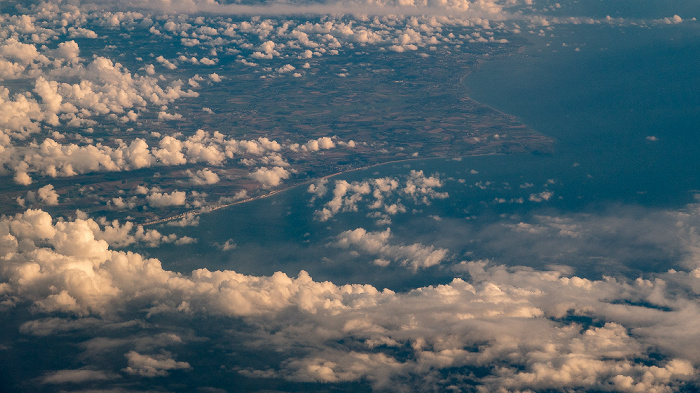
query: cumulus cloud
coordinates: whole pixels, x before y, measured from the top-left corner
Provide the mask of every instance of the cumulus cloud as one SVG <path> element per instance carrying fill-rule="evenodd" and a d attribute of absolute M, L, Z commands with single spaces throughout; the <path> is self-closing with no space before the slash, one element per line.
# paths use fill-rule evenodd
<path fill-rule="evenodd" d="M 191 136 L 184 138 L 166 135 L 159 140 L 157 146 L 151 146 L 143 139 L 137 138 L 129 143 L 117 139 L 115 147 L 100 144 L 79 145 L 74 143 L 63 144 L 51 138 L 47 138 L 39 144 L 34 144 L 24 147 L 13 147 L 0 151 L 0 161 L 6 171 L 15 173 L 14 180 L 17 184 L 29 185 L 32 181 L 31 174 L 53 177 L 67 177 L 94 172 L 107 171 L 125 171 L 157 166 L 175 166 L 190 163 L 202 163 L 210 165 L 222 165 L 226 160 L 244 156 L 251 156 L 265 163 L 281 165 L 288 165 L 278 152 L 283 149 L 283 145 L 268 139 L 246 140 L 226 139 L 221 133 L 198 130 Z M 208 168 L 189 173 L 195 184 L 215 184 L 218 176 Z M 284 174 L 278 171 L 281 179 L 285 179 Z"/>
<path fill-rule="evenodd" d="M 171 121 L 174 120 L 182 120 L 183 118 L 184 117 L 180 114 L 176 113 L 173 114 L 162 111 L 158 113 L 158 119 L 161 120 Z"/>
<path fill-rule="evenodd" d="M 33 203 L 37 202 L 45 205 L 54 206 L 59 204 L 59 194 L 55 191 L 53 186 L 49 184 L 45 186 L 38 189 L 36 193 L 32 191 L 28 191 L 26 195 L 26 201 Z"/>
<path fill-rule="evenodd" d="M 142 64 L 143 74 L 135 73 L 122 64 L 104 56 L 86 56 L 74 39 L 47 46 L 39 46 L 32 36 L 19 34 L 8 39 L 0 49 L 0 61 L 6 62 L 6 67 L 0 67 L 11 78 L 19 77 L 32 86 L 22 93 L 0 88 L 0 128 L 6 138 L 0 140 L 8 148 L 0 152 L 4 172 L 11 173 L 16 184 L 29 185 L 36 176 L 71 176 L 97 171 L 116 171 L 137 169 L 157 165 L 179 165 L 196 162 L 218 165 L 238 154 L 264 155 L 266 151 L 281 151 L 273 146 L 265 146 L 264 137 L 254 141 L 168 140 L 169 136 L 154 142 L 141 139 L 108 143 L 61 143 L 58 135 L 33 144 L 14 144 L 18 140 L 24 140 L 44 127 L 80 127 L 96 125 L 106 118 L 124 123 L 139 121 L 145 112 L 153 112 L 162 120 L 183 120 L 182 116 L 167 106 L 181 98 L 198 96 L 197 92 L 184 87 L 199 88 L 202 84 L 222 81 L 222 76 L 209 72 L 207 79 L 196 74 L 187 82 L 157 74 L 153 64 Z M 440 26 L 472 26 L 459 18 L 428 16 L 383 16 L 375 21 L 361 18 L 350 22 L 341 18 L 331 18 L 323 22 L 311 22 L 294 18 L 253 19 L 234 22 L 216 18 L 181 15 L 176 18 L 156 18 L 137 12 L 119 10 L 120 4 L 114 5 L 115 10 L 103 11 L 89 7 L 82 9 L 69 5 L 52 5 L 33 9 L 37 15 L 25 18 L 11 18 L 8 22 L 17 31 L 52 34 L 58 37 L 60 32 L 44 28 L 60 18 L 73 34 L 96 37 L 88 28 L 94 24 L 103 29 L 148 29 L 149 33 L 185 39 L 187 44 L 207 51 L 207 56 L 182 54 L 177 60 L 154 54 L 154 60 L 164 73 L 174 70 L 178 63 L 217 64 L 218 47 L 235 43 L 241 53 L 241 61 L 256 56 L 265 62 L 284 58 L 286 62 L 265 67 L 272 73 L 290 73 L 300 68 L 310 67 L 309 63 L 298 64 L 286 59 L 315 57 L 336 53 L 345 45 L 403 45 L 423 48 L 438 42 L 456 45 L 460 41 L 441 35 Z M 343 142 L 334 137 L 322 137 L 311 141 L 293 143 L 287 148 L 315 152 L 336 147 L 352 147 L 354 142 Z M 267 156 L 268 162 L 249 161 L 247 165 L 285 167 L 286 159 L 280 156 Z M 377 7 L 394 7 L 398 5 L 378 3 Z M 421 8 L 428 4 L 416 4 L 409 7 Z M 139 149 L 130 152 L 126 146 Z M 44 158 L 47 149 L 52 154 Z"/>
<path fill-rule="evenodd" d="M 82 219 L 54 222 L 49 214 L 38 210 L 0 219 L 0 283 L 3 308 L 27 306 L 56 317 L 27 321 L 22 329 L 27 333 L 48 335 L 78 329 L 84 334 L 103 324 L 113 324 L 128 310 L 169 315 L 168 322 L 188 326 L 201 314 L 226 318 L 247 316 L 245 339 L 230 330 L 225 339 L 251 340 L 256 353 L 268 351 L 286 359 L 273 368 L 256 369 L 252 362 L 240 368 L 242 376 L 283 378 L 292 381 L 315 382 L 367 381 L 377 388 L 413 386 L 418 379 L 433 387 L 458 386 L 477 382 L 487 390 L 502 388 L 509 390 L 603 390 L 613 387 L 618 391 L 670 391 L 695 378 L 700 359 L 694 348 L 699 337 L 693 328 L 700 320 L 697 304 L 699 269 L 662 273 L 650 278 L 591 280 L 554 271 L 502 266 L 482 261 L 464 261 L 452 269 L 463 276 L 445 284 L 422 287 L 400 293 L 357 284 L 341 285 L 315 281 L 304 271 L 294 278 L 280 272 L 268 277 L 249 276 L 230 271 L 197 270 L 185 275 L 163 269 L 159 261 L 129 252 L 113 251 L 105 240 L 98 239 L 95 226 Z M 192 368 L 196 358 L 177 359 L 169 352 L 143 348 L 124 351 L 127 363 L 123 373 L 149 377 Z M 369 233 L 360 230 L 342 235 L 348 244 L 389 256 L 404 258 L 411 252 L 428 248 L 387 245 L 388 232 Z M 46 383 L 81 379 L 101 380 L 103 373 L 63 371 L 45 376 Z M 469 380 L 452 379 L 464 371 Z M 478 376 L 467 371 L 474 367 L 482 368 Z"/>
<path fill-rule="evenodd" d="M 375 212 L 371 215 L 381 218 L 380 223 L 389 223 L 388 217 L 397 214 L 406 212 L 405 201 L 410 201 L 415 204 L 430 205 L 432 200 L 448 198 L 448 193 L 435 190 L 443 186 L 443 182 L 438 175 L 427 176 L 421 171 L 411 170 L 407 176 L 378 178 L 349 183 L 343 180 L 336 180 L 332 192 L 332 199 L 327 202 L 319 209 L 315 211 L 315 218 L 321 221 L 327 221 L 340 212 L 359 212 L 360 203 L 365 202 L 365 208 Z M 313 203 L 326 196 L 328 189 L 325 179 L 309 186 L 308 192 L 314 194 L 311 201 Z"/>
<path fill-rule="evenodd" d="M 282 180 L 290 178 L 290 172 L 283 168 L 278 166 L 271 168 L 260 168 L 250 174 L 250 177 L 260 183 L 266 187 L 275 187 L 281 184 Z"/>
<path fill-rule="evenodd" d="M 207 168 L 194 172 L 188 170 L 187 173 L 190 178 L 191 183 L 195 185 L 209 185 L 218 183 L 220 179 L 218 175 L 214 172 Z"/>
<path fill-rule="evenodd" d="M 182 191 L 173 191 L 169 193 L 164 193 L 156 192 L 150 193 L 146 198 L 149 204 L 154 207 L 158 207 L 179 206 L 185 205 L 186 201 L 186 192 Z"/>
<path fill-rule="evenodd" d="M 106 241 L 114 248 L 120 248 L 129 246 L 138 243 L 150 247 L 157 247 L 162 244 L 173 243 L 177 245 L 194 243 L 196 240 L 186 236 L 180 237 L 174 234 L 163 234 L 155 229 L 147 229 L 140 225 L 136 225 L 130 221 L 120 223 L 117 219 L 110 222 L 103 218 L 96 220 L 88 220 L 86 221 L 93 232 L 96 239 Z M 199 222 L 194 215 L 188 214 L 182 220 L 173 222 L 172 226 L 178 226 L 195 225 Z"/>
<path fill-rule="evenodd" d="M 32 91 L 36 96 L 26 93 L 11 96 L 8 89 L 0 89 L 0 106 L 4 114 L 0 119 L 0 130 L 14 138 L 25 138 L 28 134 L 37 132 L 40 124 L 55 126 L 62 124 L 79 125 L 90 122 L 89 118 L 113 114 L 126 122 L 136 120 L 138 113 L 151 105 L 166 105 L 182 97 L 195 97 L 199 94 L 191 90 L 182 90 L 182 81 L 175 81 L 164 87 L 160 85 L 158 78 L 133 74 L 121 64 L 101 56 L 97 56 L 88 62 L 79 56 L 80 49 L 75 41 L 60 42 L 56 49 L 44 49 L 42 53 L 33 45 L 11 40 L 0 48 L 0 63 L 7 63 L 0 78 L 27 79 L 33 86 Z"/>
<path fill-rule="evenodd" d="M 38 190 L 37 193 L 38 199 L 43 203 L 49 205 L 57 205 L 59 196 L 52 185 L 46 185 Z"/>
<path fill-rule="evenodd" d="M 17 184 L 28 185 L 32 183 L 32 176 L 67 177 L 94 172 L 109 171 L 125 171 L 157 166 L 172 166 L 201 163 L 218 166 L 222 165 L 228 160 L 245 157 L 252 164 L 259 162 L 263 165 L 272 165 L 273 169 L 263 168 L 255 174 L 253 178 L 268 186 L 280 184 L 281 180 L 289 178 L 290 174 L 284 167 L 290 165 L 282 154 L 294 153 L 293 146 L 299 144 L 282 144 L 264 137 L 253 140 L 226 139 L 222 133 L 198 130 L 187 138 L 179 136 L 162 136 L 156 146 L 151 146 L 143 139 L 137 138 L 128 143 L 120 139 L 114 140 L 115 146 L 109 146 L 101 143 L 82 145 L 72 143 L 64 144 L 51 138 L 46 138 L 39 144 L 20 147 L 13 146 L 0 151 L 0 161 L 3 170 L 15 174 L 13 179 Z M 193 183 L 199 185 L 216 184 L 218 175 L 209 169 L 203 169 L 195 172 L 187 171 Z M 334 143 L 328 137 L 328 142 L 320 143 L 327 148 Z"/>
<path fill-rule="evenodd" d="M 172 295 L 179 293 L 186 295 L 178 300 L 174 297 L 167 304 L 205 310 L 212 306 L 225 315 L 256 315 L 276 311 L 300 301 L 301 307 L 310 311 L 323 308 L 326 284 L 313 282 L 304 272 L 295 280 L 281 273 L 265 278 L 248 277 L 231 271 L 219 271 L 197 270 L 190 278 L 161 269 L 159 261 L 129 252 L 112 251 L 105 239 L 110 237 L 107 231 L 101 232 L 95 221 L 78 219 L 74 221 L 53 223 L 50 214 L 38 210 L 29 211 L 1 221 L 3 255 L 11 256 L 1 267 L 4 293 L 23 293 L 22 297 L 32 298 L 38 307 L 46 311 L 64 311 L 80 315 L 93 314 L 100 315 L 116 312 L 120 302 L 143 297 L 160 296 L 163 284 Z M 238 300 L 230 304 L 205 288 L 217 288 Z M 341 296 L 344 291 L 362 293 L 366 290 L 377 291 L 365 286 L 348 286 L 335 296 Z M 45 245 L 30 249 L 18 247 L 19 243 L 28 240 Z M 210 297 L 214 303 L 207 305 L 195 298 L 188 300 L 191 295 Z M 227 287 L 220 284 L 242 279 L 243 287 Z M 315 292 L 322 297 L 308 303 L 305 296 Z M 203 283 L 204 287 L 187 284 L 190 280 Z M 309 293 L 304 289 L 308 284 L 314 289 Z"/>
<path fill-rule="evenodd" d="M 653 21 L 657 23 L 668 24 L 675 24 L 682 23 L 683 19 L 678 15 L 673 15 L 673 17 L 668 17 L 661 19 L 660 19 Z"/>
<path fill-rule="evenodd" d="M 415 271 L 422 268 L 427 268 L 439 264 L 449 258 L 449 251 L 446 249 L 441 249 L 416 243 L 411 245 L 390 245 L 391 231 L 389 227 L 384 232 L 369 232 L 362 228 L 356 228 L 358 229 L 346 231 L 338 235 L 338 240 L 335 244 L 339 247 L 346 248 L 356 248 L 365 252 L 395 261 Z M 381 261 L 378 265 L 382 265 Z"/>
<path fill-rule="evenodd" d="M 162 56 L 158 56 L 156 59 L 157 62 L 161 64 L 165 67 L 170 70 L 173 70 L 177 68 L 177 66 L 173 63 L 166 59 Z"/>
<path fill-rule="evenodd" d="M 323 137 L 316 140 L 310 140 L 303 146 L 310 151 L 318 151 L 324 149 L 330 149 L 335 147 L 335 143 L 333 141 L 330 137 Z"/>

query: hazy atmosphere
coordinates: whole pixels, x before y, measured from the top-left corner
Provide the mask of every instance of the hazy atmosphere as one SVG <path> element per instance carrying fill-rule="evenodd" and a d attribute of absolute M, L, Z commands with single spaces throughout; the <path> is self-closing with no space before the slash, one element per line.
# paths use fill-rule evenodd
<path fill-rule="evenodd" d="M 700 41 L 700 4 L 695 1 L 637 0 L 360 0 L 356 1 L 170 0 L 5 0 L 0 7 L 0 392 L 695 392 L 700 390 Z"/>

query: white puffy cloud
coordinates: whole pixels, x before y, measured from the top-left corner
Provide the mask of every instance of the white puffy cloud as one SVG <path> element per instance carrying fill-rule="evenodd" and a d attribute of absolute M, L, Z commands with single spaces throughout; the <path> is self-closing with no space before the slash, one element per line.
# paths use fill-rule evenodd
<path fill-rule="evenodd" d="M 116 312 L 120 302 L 156 296 L 164 290 L 176 296 L 166 302 L 176 307 L 188 303 L 190 308 L 209 309 L 223 315 L 256 315 L 276 311 L 295 303 L 309 311 L 331 307 L 345 307 L 338 303 L 334 306 L 324 305 L 325 293 L 342 298 L 344 293 L 377 293 L 375 289 L 365 286 L 346 286 L 339 291 L 328 283 L 315 283 L 303 272 L 296 280 L 279 273 L 267 278 L 247 276 L 230 271 L 210 271 L 203 269 L 193 272 L 190 278 L 162 269 L 159 261 L 129 252 L 111 251 L 105 238 L 111 238 L 107 231 L 101 232 L 97 222 L 79 219 L 53 224 L 50 214 L 37 210 L 29 210 L 25 213 L 1 221 L 2 241 L 0 252 L 9 257 L 1 266 L 0 273 L 7 290 L 34 300 L 37 306 L 46 311 L 63 311 L 83 315 L 93 313 L 100 315 Z M 31 249 L 18 249 L 17 245 L 27 239 L 45 244 Z M 242 285 L 227 285 L 236 282 Z"/>
<path fill-rule="evenodd" d="M 169 121 L 174 120 L 180 120 L 184 119 L 182 115 L 177 113 L 173 114 L 162 111 L 161 110 L 158 114 L 158 119 L 161 120 L 165 120 Z"/>
<path fill-rule="evenodd" d="M 391 236 L 391 231 L 389 227 L 385 231 L 369 232 L 362 228 L 356 228 L 358 229 L 345 231 L 338 236 L 337 246 L 344 248 L 356 248 L 365 252 L 384 258 L 390 259 L 410 268 L 414 271 L 423 268 L 427 268 L 441 263 L 448 259 L 449 255 L 449 251 L 445 249 L 436 248 L 432 246 L 427 246 L 417 243 L 410 245 L 392 245 L 388 243 Z"/>
<path fill-rule="evenodd" d="M 316 151 L 334 148 L 336 145 L 330 137 L 322 137 L 315 140 L 311 140 L 307 142 L 304 146 L 307 150 L 312 151 Z"/>
<path fill-rule="evenodd" d="M 281 74 L 283 73 L 287 73 L 295 70 L 296 68 L 293 66 L 289 64 L 287 64 L 277 69 L 277 72 Z"/>
<path fill-rule="evenodd" d="M 321 221 L 326 221 L 341 211 L 357 211 L 357 203 L 362 200 L 363 196 L 370 194 L 371 190 L 369 183 L 349 183 L 343 180 L 335 181 L 335 186 L 333 190 L 333 199 L 326 203 L 320 211 L 315 212 L 316 217 Z M 309 189 L 310 191 L 321 190 L 326 190 L 320 186 L 316 189 Z"/>
<path fill-rule="evenodd" d="M 27 172 L 32 172 L 51 177 L 62 177 L 99 171 L 115 171 L 137 169 L 153 165 L 155 161 L 146 142 L 141 139 L 136 139 L 129 144 L 122 142 L 115 148 L 99 144 L 82 146 L 72 143 L 64 145 L 50 138 L 46 138 L 43 142 L 37 145 L 33 144 L 27 147 L 13 148 L 0 153 L 0 157 L 4 154 L 7 161 L 4 166 L 15 166 L 15 182 L 22 184 L 29 184 Z"/>
<path fill-rule="evenodd" d="M 38 121 L 43 120 L 42 110 L 40 104 L 35 100 L 19 94 L 11 97 L 8 89 L 2 87 L 0 90 L 0 129 L 5 135 L 16 138 L 20 138 L 25 137 L 29 134 L 38 131 Z"/>
<path fill-rule="evenodd" d="M 157 58 L 156 56 L 156 61 L 161 64 L 166 68 L 170 70 L 173 70 L 177 68 L 177 66 L 173 63 L 166 59 L 162 56 L 158 56 Z"/>
<path fill-rule="evenodd" d="M 209 185 L 218 183 L 220 180 L 219 176 L 214 172 L 207 168 L 193 172 L 188 170 L 187 173 L 190 178 L 190 183 L 197 185 Z"/>
<path fill-rule="evenodd" d="M 191 90 L 182 90 L 183 83 L 177 80 L 163 87 L 158 78 L 133 74 L 122 65 L 102 56 L 95 56 L 88 61 L 80 57 L 80 48 L 74 40 L 59 42 L 54 50 L 43 46 L 39 49 L 32 43 L 21 42 L 14 36 L 0 46 L 0 79 L 18 79 L 33 85 L 33 89 L 26 91 L 17 91 L 11 96 L 8 89 L 0 88 L 0 108 L 3 114 L 0 118 L 0 131 L 13 138 L 25 138 L 28 134 L 37 132 L 41 123 L 55 127 L 61 124 L 76 126 L 90 122 L 92 117 L 108 115 L 114 115 L 126 122 L 135 120 L 141 112 L 151 105 L 166 105 L 181 97 L 194 97 L 198 94 Z"/>
<path fill-rule="evenodd" d="M 237 248 L 237 246 L 233 239 L 228 239 L 222 244 L 215 243 L 217 244 L 215 244 L 220 250 L 225 252 L 233 250 Z"/>
<path fill-rule="evenodd" d="M 32 183 L 32 179 L 31 178 L 25 171 L 21 170 L 20 170 L 15 173 L 15 175 L 13 178 L 14 182 L 20 185 L 28 185 Z M 21 166 L 17 169 L 21 169 L 22 167 Z"/>
<path fill-rule="evenodd" d="M 442 187 L 443 183 L 438 176 L 430 176 L 426 177 L 422 171 L 411 170 L 410 172 L 405 186 L 402 190 L 402 192 L 410 196 L 418 203 L 429 204 L 429 199 L 443 199 L 448 197 L 448 193 L 439 193 L 434 190 L 436 188 Z"/>
<path fill-rule="evenodd" d="M 363 11 L 369 15 L 406 14 L 410 15 L 425 13 L 448 15 L 456 13 L 472 14 L 481 17 L 505 18 L 508 14 L 503 12 L 505 6 L 513 6 L 522 2 L 511 0 L 418 0 L 367 0 L 356 2 L 344 2 L 338 3 L 330 1 L 311 3 L 302 2 L 296 3 L 275 2 L 263 4 L 245 5 L 233 3 L 229 4 L 223 4 L 206 0 L 186 1 L 163 1 L 153 2 L 133 0 L 125 3 L 132 6 L 136 3 L 140 7 L 170 12 L 192 13 L 197 12 L 206 12 L 222 14 L 243 15 L 248 14 L 259 15 L 280 14 L 284 15 L 293 14 L 356 14 Z M 171 21 L 166 30 L 171 31 L 181 31 L 181 26 Z M 250 28 L 265 37 L 269 30 L 254 30 Z M 199 31 L 201 37 L 207 34 Z"/>
<path fill-rule="evenodd" d="M 174 244 L 179 245 L 184 245 L 197 243 L 197 239 L 190 237 L 187 236 L 183 236 L 175 240 Z"/>
<path fill-rule="evenodd" d="M 46 185 L 46 186 L 39 188 L 37 192 L 38 199 L 43 203 L 47 205 L 58 205 L 58 198 L 59 196 L 52 185 Z"/>
<path fill-rule="evenodd" d="M 275 56 L 279 56 L 281 54 L 275 49 L 276 45 L 275 42 L 269 40 L 262 43 L 259 47 L 259 51 L 254 52 L 251 57 L 258 59 L 271 59 Z"/>
<path fill-rule="evenodd" d="M 80 27 L 69 27 L 68 30 L 70 39 L 71 38 L 98 38 L 98 35 L 92 30 Z"/>
<path fill-rule="evenodd" d="M 653 21 L 657 23 L 668 24 L 675 24 L 682 23 L 683 19 L 678 15 L 673 15 L 673 17 L 668 17 L 661 19 L 660 19 Z"/>
<path fill-rule="evenodd" d="M 7 89 L 0 91 L 0 128 L 6 138 L 21 139 L 39 131 L 42 126 L 72 126 L 96 125 L 96 120 L 106 115 L 125 123 L 138 121 L 143 113 L 154 109 L 160 120 L 182 120 L 182 115 L 173 112 L 166 106 L 181 97 L 197 97 L 197 92 L 183 89 L 187 84 L 179 80 L 165 84 L 166 79 L 156 73 L 152 64 L 143 64 L 144 76 L 130 72 L 124 65 L 102 56 L 81 56 L 81 48 L 72 40 L 40 47 L 26 36 L 20 35 L 9 39 L 3 44 L 0 56 L 8 65 L 0 68 L 33 84 L 31 91 L 12 93 Z M 60 26 L 73 32 L 82 31 L 87 36 L 96 36 L 88 28 L 90 23 L 98 23 L 100 27 L 117 30 L 124 27 L 156 29 L 161 34 L 186 35 L 193 45 L 207 49 L 209 58 L 215 63 L 219 46 L 235 42 L 246 56 L 258 53 L 271 59 L 278 57 L 297 58 L 295 51 L 303 50 L 306 58 L 318 56 L 328 53 L 338 53 L 337 48 L 354 43 L 388 45 L 393 42 L 403 45 L 425 45 L 427 35 L 435 38 L 435 42 L 446 42 L 437 28 L 444 25 L 467 26 L 463 20 L 448 17 L 382 16 L 374 20 L 360 20 L 349 22 L 341 18 L 331 18 L 323 22 L 277 18 L 267 19 L 255 18 L 235 23 L 218 18 L 190 17 L 182 14 L 176 18 L 155 18 L 136 12 L 81 10 L 72 6 L 52 4 L 49 8 L 33 8 L 37 15 L 25 18 L 13 17 L 9 24 L 20 31 L 37 33 L 61 18 Z M 41 159 L 32 145 L 12 146 L 0 154 L 4 170 L 13 174 L 16 183 L 28 185 L 35 176 L 68 176 L 95 171 L 131 170 L 154 165 L 179 165 L 185 162 L 205 162 L 211 165 L 221 165 L 224 159 L 243 151 L 253 155 L 255 141 L 225 141 L 225 147 L 195 141 L 193 147 L 171 146 L 173 150 L 153 148 L 153 157 L 144 156 L 127 166 L 120 162 L 121 147 L 112 145 L 95 147 L 67 144 L 62 155 L 53 157 L 54 163 Z M 353 146 L 328 137 L 293 145 L 311 152 L 341 146 Z M 310 65 L 292 63 L 269 66 L 270 71 L 290 72 Z M 201 64 L 206 57 L 189 53 L 180 57 Z M 74 151 L 80 153 L 79 163 L 61 161 Z M 175 63 L 158 54 L 156 61 L 172 69 Z M 282 160 L 257 163 L 259 165 L 284 167 Z M 208 74 L 212 83 L 222 79 L 219 74 Z M 204 78 L 190 79 L 190 85 L 197 87 Z M 21 162 L 26 162 L 27 170 L 19 170 Z M 178 156 L 185 150 L 189 151 L 190 157 Z M 0 142 L 8 146 L 7 139 L 0 138 Z M 61 141 L 57 135 L 51 141 Z M 378 3 L 381 7 L 394 5 Z"/>
<path fill-rule="evenodd" d="M 250 174 L 251 178 L 266 187 L 275 187 L 281 184 L 282 180 L 290 178 L 290 172 L 283 168 L 278 166 L 270 168 L 260 168 Z"/>
<path fill-rule="evenodd" d="M 149 204 L 154 207 L 158 207 L 179 206 L 185 205 L 186 201 L 186 192 L 182 191 L 173 191 L 169 193 L 164 193 L 156 192 L 150 193 L 146 198 Z"/>

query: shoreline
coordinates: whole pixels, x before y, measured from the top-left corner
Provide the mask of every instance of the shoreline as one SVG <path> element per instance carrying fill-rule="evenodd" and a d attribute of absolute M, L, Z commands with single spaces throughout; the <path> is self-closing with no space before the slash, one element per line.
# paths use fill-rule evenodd
<path fill-rule="evenodd" d="M 404 162 L 434 159 L 453 159 L 504 154 L 506 153 L 485 153 L 455 157 L 410 158 L 399 160 L 394 160 L 339 172 L 312 179 L 261 195 L 244 199 L 226 204 L 195 209 L 176 215 L 146 222 L 138 225 L 146 226 L 155 225 L 172 221 L 190 216 L 196 216 L 233 206 L 267 198 L 292 189 L 321 180 L 330 178 L 344 174 L 368 169 L 379 166 Z M 482 106 L 503 116 L 512 120 L 519 121 L 517 117 L 509 114 L 473 99 L 468 95 L 468 87 L 466 86 L 465 79 L 478 70 L 481 65 L 481 59 L 476 70 L 467 72 L 458 78 L 459 84 L 463 90 L 463 96 L 457 99 L 467 100 Z M 523 123 L 527 127 L 537 134 L 541 135 L 552 140 L 552 142 L 557 142 L 553 137 L 543 134 L 533 129 L 529 126 Z M 514 54 L 507 54 L 510 56 Z"/>
<path fill-rule="evenodd" d="M 233 206 L 267 198 L 314 182 L 358 171 L 365 170 L 380 166 L 405 162 L 440 159 L 460 159 L 474 157 L 479 157 L 497 155 L 507 155 L 503 153 L 483 153 L 457 157 L 439 157 L 411 158 L 384 162 L 362 167 L 334 173 L 324 176 L 307 180 L 303 182 L 280 189 L 269 192 L 269 193 L 239 200 L 226 204 L 192 210 L 173 216 L 163 218 L 156 220 L 146 222 L 138 225 L 145 226 L 155 225 L 168 222 L 187 217 L 197 216 Z"/>
<path fill-rule="evenodd" d="M 247 198 L 222 205 L 201 208 L 192 210 L 172 216 L 146 222 L 138 225 L 147 226 L 160 224 L 184 218 L 190 216 L 196 216 L 233 206 L 267 198 L 292 189 L 321 180 L 330 178 L 341 175 L 384 165 L 421 160 L 440 159 L 452 159 L 496 155 L 506 155 L 506 153 L 495 153 L 483 153 L 471 155 L 454 157 L 436 157 L 410 158 L 390 161 L 374 164 L 367 166 L 334 173 L 317 178 L 312 179 L 261 195 Z M 459 84 L 463 90 L 463 96 L 459 97 L 460 100 L 467 100 L 482 106 L 504 117 L 515 121 L 519 121 L 516 116 L 506 113 L 491 106 L 480 102 L 470 97 L 468 93 L 468 88 L 464 80 L 474 72 L 470 71 L 458 78 Z M 522 123 L 527 127 L 537 134 L 550 139 L 556 144 L 556 139 L 550 136 L 541 133 L 533 129 L 529 125 Z"/>

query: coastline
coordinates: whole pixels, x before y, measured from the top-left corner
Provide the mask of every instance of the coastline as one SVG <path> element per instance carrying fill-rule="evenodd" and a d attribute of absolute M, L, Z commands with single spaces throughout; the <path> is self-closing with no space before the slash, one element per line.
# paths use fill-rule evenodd
<path fill-rule="evenodd" d="M 268 198 L 287 191 L 322 180 L 331 178 L 345 174 L 387 165 L 406 162 L 441 159 L 457 159 L 498 155 L 507 155 L 503 153 L 482 153 L 472 155 L 456 157 L 438 157 L 412 158 L 385 162 L 334 173 L 324 176 L 307 180 L 303 182 L 280 189 L 271 191 L 269 193 L 239 200 L 226 204 L 214 206 L 210 206 L 191 210 L 180 214 L 146 222 L 138 225 L 145 226 L 156 225 L 188 217 L 197 216 L 233 206 Z"/>
<path fill-rule="evenodd" d="M 507 155 L 508 153 L 491 152 L 493 153 L 480 153 L 468 155 L 451 157 L 431 157 L 409 158 L 384 162 L 347 170 L 334 173 L 320 177 L 307 180 L 281 189 L 275 190 L 265 194 L 247 198 L 221 205 L 209 206 L 191 210 L 176 215 L 149 221 L 138 225 L 147 226 L 160 224 L 188 217 L 200 215 L 236 205 L 242 204 L 271 197 L 283 192 L 324 179 L 327 179 L 345 174 L 390 164 L 405 162 L 436 159 L 458 159 L 472 157 L 499 155 Z M 473 99 L 468 94 L 468 89 L 464 80 L 474 72 L 468 72 L 458 78 L 460 87 L 465 90 L 463 95 L 458 98 L 458 100 L 467 101 L 483 107 L 500 115 L 512 121 L 522 122 L 515 116 L 504 112 L 493 107 Z M 550 139 L 556 144 L 556 140 L 553 137 L 543 134 L 533 129 L 529 125 L 522 123 L 536 134 Z"/>
<path fill-rule="evenodd" d="M 508 153 L 491 152 L 493 153 L 480 153 L 468 155 L 451 157 L 430 157 L 410 158 L 379 163 L 334 173 L 320 177 L 307 180 L 281 189 L 275 190 L 265 194 L 247 198 L 221 205 L 209 206 L 191 210 L 176 215 L 145 222 L 138 225 L 147 226 L 160 224 L 180 219 L 187 217 L 196 216 L 233 206 L 267 198 L 289 190 L 321 180 L 327 179 L 345 174 L 390 164 L 405 162 L 436 159 L 458 159 L 472 157 L 499 155 L 507 155 Z M 475 71 L 469 71 L 458 78 L 459 85 L 463 90 L 463 94 L 457 98 L 458 100 L 467 101 L 483 107 L 500 115 L 512 121 L 522 122 L 515 116 L 504 112 L 474 99 L 469 96 L 465 80 L 469 76 L 479 69 L 484 60 L 480 59 Z M 533 129 L 529 125 L 522 123 L 536 134 L 550 139 L 556 144 L 556 139 Z M 505 56 L 512 56 L 522 51 L 524 47 L 520 47 L 516 53 L 509 53 Z"/>

